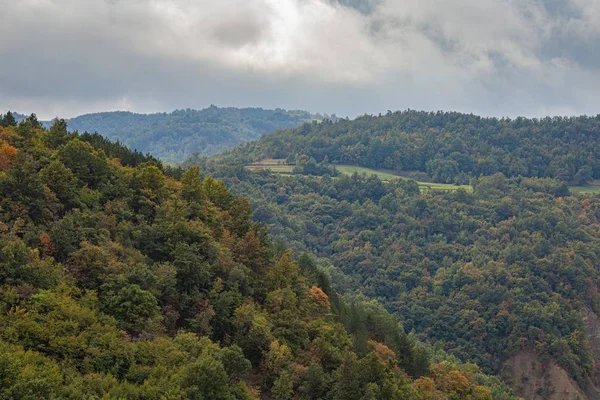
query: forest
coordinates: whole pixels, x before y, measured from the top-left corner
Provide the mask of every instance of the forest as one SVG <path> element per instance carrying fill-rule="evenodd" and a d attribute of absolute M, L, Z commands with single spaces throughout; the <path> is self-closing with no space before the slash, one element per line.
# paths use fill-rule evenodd
<path fill-rule="evenodd" d="M 255 218 L 268 226 L 275 239 L 289 244 L 299 251 L 311 251 L 330 262 L 333 267 L 330 272 L 335 288 L 343 292 L 358 292 L 380 301 L 400 319 L 408 332 L 414 330 L 422 339 L 434 342 L 461 359 L 476 363 L 489 373 L 499 374 L 506 359 L 512 354 L 523 349 L 535 350 L 554 359 L 581 382 L 595 373 L 595 357 L 585 336 L 580 310 L 584 306 L 597 313 L 599 304 L 595 289 L 600 282 L 600 274 L 595 267 L 600 261 L 600 200 L 594 197 L 557 196 L 553 182 L 536 178 L 510 179 L 499 174 L 478 180 L 474 194 L 463 191 L 448 193 L 421 193 L 414 182 L 402 180 L 383 184 L 378 178 L 355 175 L 336 179 L 295 176 L 280 176 L 245 172 L 246 176 L 236 174 L 235 192 L 249 197 L 255 206 Z"/>
<path fill-rule="evenodd" d="M 212 106 L 202 110 L 177 110 L 170 113 L 142 114 L 127 112 L 106 112 L 83 115 L 67 120 L 70 130 L 83 132 L 98 133 L 113 141 L 118 141 L 143 153 L 149 153 L 165 162 L 174 163 L 181 162 L 191 157 L 196 153 L 200 155 L 213 155 L 243 143 L 258 139 L 263 135 L 282 129 L 299 126 L 304 122 L 323 119 L 323 116 L 311 114 L 303 111 L 269 110 L 258 108 L 221 108 Z M 52 122 L 45 122 L 44 126 L 49 127 Z"/>
<path fill-rule="evenodd" d="M 0 114 L 0 398 L 5 399 L 287 399 L 513 399 L 513 394 L 500 379 L 485 374 L 474 364 L 460 362 L 457 358 L 419 341 L 415 334 L 406 334 L 398 320 L 373 301 L 360 296 L 341 295 L 332 286 L 318 259 L 309 252 L 294 251 L 273 240 L 262 223 L 252 220 L 252 207 L 247 198 L 234 195 L 224 183 L 195 166 L 186 170 L 165 168 L 159 161 L 96 135 L 69 133 L 65 120 L 57 120 L 47 129 L 33 115 L 19 123 Z"/>
<path fill-rule="evenodd" d="M 265 158 L 283 159 L 304 154 L 319 163 L 326 161 L 335 164 L 345 164 L 401 172 L 419 171 L 427 174 L 433 182 L 467 184 L 474 178 L 501 173 L 508 177 L 518 176 L 557 179 L 573 185 L 583 185 L 600 178 L 600 120 L 600 116 L 584 117 L 529 119 L 523 118 L 509 119 L 488 118 L 453 112 L 424 112 L 407 110 L 377 116 L 367 115 L 352 120 L 342 119 L 336 122 L 306 123 L 298 128 L 281 131 L 228 152 L 223 159 L 246 163 L 259 161 Z"/>
<path fill-rule="evenodd" d="M 363 295 L 377 301 L 402 322 L 404 329 L 426 342 L 507 381 L 523 380 L 517 386 L 529 379 L 512 376 L 510 362 L 524 354 L 532 354 L 547 362 L 556 362 L 582 391 L 599 383 L 600 347 L 590 321 L 597 319 L 600 307 L 597 291 L 600 279 L 600 199 L 592 194 L 571 193 L 567 184 L 572 180 L 553 177 L 552 169 L 561 167 L 554 158 L 550 164 L 519 158 L 515 163 L 535 166 L 539 172 L 518 174 L 507 172 L 501 162 L 484 174 L 469 176 L 471 190 L 421 191 L 416 181 L 404 179 L 380 180 L 376 175 L 340 174 L 334 161 L 346 162 L 342 142 L 364 144 L 367 155 L 372 149 L 370 140 L 384 140 L 367 127 L 363 130 L 352 124 L 402 120 L 405 125 L 413 113 L 398 113 L 379 118 L 365 117 L 356 121 L 314 124 L 276 133 L 213 158 L 191 160 L 226 181 L 235 194 L 248 197 L 253 205 L 255 220 L 266 225 L 276 241 L 301 252 L 314 252 L 331 278 L 334 289 L 342 293 Z M 510 153 L 513 157 L 542 150 L 551 142 L 571 143 L 573 165 L 587 164 L 593 172 L 599 159 L 589 151 L 598 143 L 593 134 L 598 124 L 598 118 L 525 120 L 524 126 L 538 126 L 556 132 L 573 122 L 575 128 L 551 135 L 547 140 L 537 139 L 538 149 L 532 146 L 518 147 Z M 268 169 L 249 169 L 248 162 L 270 158 L 286 159 L 295 165 L 289 174 L 273 173 Z M 550 387 L 536 389 L 537 398 L 547 398 L 553 393 Z M 568 148 L 556 146 L 557 160 Z M 356 164 L 377 166 L 367 160 L 355 159 Z M 501 121 L 497 124 L 517 126 L 517 121 Z M 537 136 L 524 134 L 523 140 L 532 141 Z"/>

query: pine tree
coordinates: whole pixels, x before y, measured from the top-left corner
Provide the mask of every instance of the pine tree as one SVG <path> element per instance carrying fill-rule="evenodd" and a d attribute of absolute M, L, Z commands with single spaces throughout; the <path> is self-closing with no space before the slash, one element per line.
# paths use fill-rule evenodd
<path fill-rule="evenodd" d="M 12 126 L 16 126 L 17 122 L 12 112 L 8 111 L 0 120 L 0 125 L 4 127 Z"/>

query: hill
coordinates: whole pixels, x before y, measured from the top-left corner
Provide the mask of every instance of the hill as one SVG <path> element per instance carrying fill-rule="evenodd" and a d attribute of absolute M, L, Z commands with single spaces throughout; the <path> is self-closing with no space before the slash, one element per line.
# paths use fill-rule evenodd
<path fill-rule="evenodd" d="M 98 133 L 113 141 L 118 141 L 133 149 L 150 154 L 168 163 L 181 163 L 196 154 L 202 156 L 216 154 L 246 142 L 258 139 L 262 136 L 280 129 L 292 128 L 314 120 L 319 121 L 330 116 L 314 115 L 304 111 L 268 110 L 260 108 L 221 108 L 212 106 L 202 110 L 177 110 L 170 113 L 140 114 L 129 112 L 104 112 L 87 114 L 66 120 L 70 131 Z M 25 114 L 11 113 L 17 123 L 27 119 Z M 41 121 L 42 126 L 48 128 L 52 125 L 53 121 Z"/>
<path fill-rule="evenodd" d="M 202 155 L 213 155 L 248 141 L 259 139 L 263 135 L 282 129 L 298 126 L 307 121 L 323 118 L 303 111 L 265 110 L 258 108 L 220 108 L 213 106 L 203 110 L 177 110 L 171 113 L 145 114 L 137 114 L 129 112 L 107 112 L 84 115 L 67 120 L 69 129 L 81 132 L 97 132 L 114 141 L 119 141 L 129 147 L 154 156 L 164 161 L 172 163 L 181 162 L 189 158 L 195 153 Z"/>
<path fill-rule="evenodd" d="M 400 121 L 419 114 L 410 112 L 336 123 L 313 124 L 274 134 L 233 150 L 221 156 L 199 161 L 203 167 L 228 181 L 235 194 L 247 196 L 255 207 L 255 219 L 267 225 L 275 239 L 300 251 L 312 251 L 328 265 L 334 287 L 343 293 L 358 293 L 381 302 L 409 331 L 465 361 L 477 363 L 485 372 L 502 377 L 520 394 L 532 398 L 596 398 L 599 381 L 600 349 L 597 342 L 600 276 L 600 198 L 592 194 L 571 193 L 565 180 L 498 173 L 470 176 L 471 189 L 421 189 L 415 180 L 389 179 L 389 175 L 343 174 L 347 167 L 336 169 L 335 161 L 353 148 L 363 146 L 362 154 L 371 154 L 373 142 L 380 143 L 383 137 L 372 135 L 370 122 Z M 587 150 L 598 147 L 595 131 L 598 119 L 588 117 L 568 120 L 522 121 L 527 126 L 555 126 L 548 142 L 572 143 L 570 156 L 564 148 L 555 148 L 556 160 L 568 155 L 573 162 L 587 163 L 593 171 L 599 159 Z M 539 133 L 524 134 L 513 145 L 512 156 L 532 154 L 549 148 L 541 139 L 530 145 Z M 291 172 L 281 174 L 251 162 L 268 158 L 292 166 Z M 535 163 L 526 157 L 515 161 L 527 165 L 528 171 L 550 171 L 560 164 Z M 506 168 L 508 164 L 489 164 L 492 172 Z M 499 124 L 515 126 L 516 122 L 495 121 Z M 428 138 L 439 146 L 443 141 L 435 142 L 436 133 Z M 488 151 L 497 155 L 500 148 Z M 418 130 L 412 138 L 418 142 Z"/>
<path fill-rule="evenodd" d="M 295 257 L 290 250 L 273 244 L 262 226 L 252 221 L 249 200 L 233 196 L 223 183 L 192 168 L 186 171 L 164 169 L 156 160 L 94 135 L 68 134 L 65 121 L 59 119 L 47 130 L 31 119 L 16 126 L 12 123 L 0 128 L 0 399 L 71 399 L 94 398 L 144 399 L 430 399 L 434 398 L 511 399 L 510 391 L 497 379 L 483 375 L 475 365 L 465 365 L 439 351 L 430 350 L 405 333 L 396 320 L 372 302 L 337 295 L 309 253 Z"/>
<path fill-rule="evenodd" d="M 305 124 L 300 127 L 275 133 L 229 153 L 225 159 L 247 163 L 269 158 L 285 158 L 306 155 L 319 163 L 325 160 L 335 164 L 346 164 L 405 173 L 418 172 L 426 173 L 433 182 L 468 184 L 471 178 L 501 173 L 508 177 L 519 176 L 556 179 L 580 186 L 600 177 L 600 116 L 594 117 L 527 119 L 523 118 L 511 119 L 484 118 L 468 114 L 441 112 L 434 113 L 409 111 L 377 116 L 365 116 L 352 120 L 343 119 L 336 122 Z"/>
<path fill-rule="evenodd" d="M 600 360 L 596 321 L 600 312 L 598 292 L 600 273 L 596 267 L 600 262 L 600 198 L 591 196 L 570 197 L 563 183 L 539 178 L 509 179 L 500 174 L 479 179 L 472 194 L 462 190 L 449 192 L 430 190 L 422 193 L 414 181 L 401 180 L 382 182 L 376 176 L 356 175 L 335 178 L 250 172 L 243 169 L 220 169 L 236 194 L 248 196 L 255 208 L 255 219 L 266 224 L 275 239 L 300 251 L 310 250 L 332 266 L 329 271 L 335 288 L 344 293 L 359 293 L 383 303 L 391 313 L 399 318 L 407 331 L 414 331 L 421 339 L 437 346 L 465 361 L 477 363 L 487 372 L 502 377 L 521 393 L 538 393 L 540 400 L 565 389 L 540 376 L 538 382 L 532 377 L 529 384 L 521 381 L 521 370 L 511 360 L 527 359 L 544 370 L 554 362 L 565 376 L 565 387 L 575 387 L 582 392 L 598 383 L 597 365 Z"/>

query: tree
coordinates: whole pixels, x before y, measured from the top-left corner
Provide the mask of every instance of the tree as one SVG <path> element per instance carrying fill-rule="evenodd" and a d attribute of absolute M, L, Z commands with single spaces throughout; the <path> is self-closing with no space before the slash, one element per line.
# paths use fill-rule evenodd
<path fill-rule="evenodd" d="M 361 388 L 361 382 L 358 377 L 358 374 L 356 357 L 353 353 L 345 352 L 342 364 L 335 374 L 336 382 L 333 389 L 334 395 L 334 400 L 352 400 L 358 398 L 365 388 Z"/>
<path fill-rule="evenodd" d="M 252 208 L 250 203 L 246 197 L 239 197 L 231 202 L 229 210 L 229 219 L 226 225 L 230 232 L 234 234 L 236 237 L 241 238 L 245 236 L 249 231 L 252 225 Z"/>
<path fill-rule="evenodd" d="M 316 315 L 329 313 L 331 310 L 331 306 L 329 301 L 329 297 L 318 287 L 313 285 L 309 292 L 309 298 L 313 301 L 315 311 Z"/>
<path fill-rule="evenodd" d="M 9 111 L 3 116 L 0 115 L 0 126 L 6 127 L 11 126 L 16 126 L 17 122 L 12 112 L 10 111 Z"/>
<path fill-rule="evenodd" d="M 79 203 L 78 199 L 79 195 L 78 180 L 71 170 L 58 160 L 54 160 L 40 171 L 40 177 L 43 181 L 63 204 L 69 207 L 75 206 Z"/>
<path fill-rule="evenodd" d="M 192 293 L 206 290 L 210 287 L 210 283 L 213 272 L 211 267 L 201 255 L 200 245 L 197 243 L 190 245 L 186 243 L 179 243 L 175 249 L 174 253 L 175 255 L 173 263 L 177 272 L 177 284 L 178 290 L 184 293 Z"/>
<path fill-rule="evenodd" d="M 299 388 L 299 392 L 307 399 L 316 399 L 323 398 L 327 390 L 327 380 L 326 382 L 327 375 L 320 364 L 316 363 L 310 363 L 306 372 L 304 380 Z"/>
<path fill-rule="evenodd" d="M 76 138 L 71 140 L 59 150 L 59 156 L 64 165 L 72 171 L 75 176 L 79 179 L 82 184 L 86 184 L 91 188 L 98 188 L 100 184 L 106 181 L 110 172 L 107 160 L 89 144 Z"/>
<path fill-rule="evenodd" d="M 593 178 L 593 172 L 591 166 L 586 165 L 582 167 L 582 168 L 578 170 L 573 179 L 573 183 L 576 185 L 580 185 L 581 186 L 588 184 Z"/>
<path fill-rule="evenodd" d="M 104 306 L 107 313 L 116 317 L 119 324 L 122 328 L 134 334 L 138 334 L 150 328 L 151 321 L 159 314 L 158 304 L 156 297 L 148 291 L 144 290 L 137 284 L 132 284 L 123 287 L 117 291 L 105 295 Z"/>
<path fill-rule="evenodd" d="M 292 374 L 289 370 L 284 370 L 279 376 L 273 384 L 272 393 L 275 400 L 292 400 L 294 393 L 294 384 Z"/>
<path fill-rule="evenodd" d="M 244 357 L 242 350 L 239 346 L 233 345 L 223 349 L 220 356 L 220 359 L 230 379 L 234 381 L 245 379 L 252 366 L 249 360 Z"/>
<path fill-rule="evenodd" d="M 211 177 L 205 178 L 204 185 L 205 191 L 210 201 L 222 209 L 228 209 L 230 204 L 233 199 L 231 194 L 227 188 L 224 182 L 218 181 Z"/>
<path fill-rule="evenodd" d="M 9 144 L 0 142 L 0 171 L 6 170 L 13 166 L 17 161 L 17 149 Z"/>
<path fill-rule="evenodd" d="M 185 368 L 181 376 L 181 385 L 185 390 L 187 399 L 200 400 L 212 399 L 231 400 L 235 400 L 229 388 L 229 379 L 222 363 L 208 354 L 205 353 L 200 355 L 196 361 Z"/>
<path fill-rule="evenodd" d="M 67 128 L 67 124 L 65 120 L 56 118 L 53 122 L 49 130 L 43 136 L 46 144 L 52 148 L 57 148 L 62 145 L 66 144 L 71 138 L 68 132 Z"/>
<path fill-rule="evenodd" d="M 36 114 L 34 113 L 33 113 L 24 120 L 29 123 L 30 123 L 33 129 L 41 129 L 43 128 L 42 125 L 37 118 Z"/>
<path fill-rule="evenodd" d="M 190 202 L 204 203 L 206 200 L 206 194 L 205 189 L 203 185 L 203 178 L 200 172 L 199 167 L 193 166 L 183 173 L 181 178 L 182 188 L 182 197 L 186 200 Z"/>

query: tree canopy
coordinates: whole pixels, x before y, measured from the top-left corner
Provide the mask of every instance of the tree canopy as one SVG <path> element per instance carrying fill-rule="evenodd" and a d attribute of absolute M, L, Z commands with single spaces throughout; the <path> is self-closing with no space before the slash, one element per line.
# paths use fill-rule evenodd
<path fill-rule="evenodd" d="M 343 119 L 336 122 L 307 123 L 297 128 L 281 131 L 231 151 L 225 158 L 246 163 L 268 158 L 284 159 L 293 154 L 302 154 L 313 158 L 320 164 L 326 157 L 330 163 L 345 164 L 402 172 L 424 172 L 435 182 L 468 184 L 471 178 L 501 173 L 508 177 L 519 176 L 556 179 L 580 186 L 594 179 L 600 179 L 600 123 L 600 116 L 584 117 L 529 119 L 524 118 L 508 119 L 487 118 L 453 112 L 421 112 L 408 110 L 376 116 L 366 115 L 353 120 Z"/>
<path fill-rule="evenodd" d="M 543 359 L 555 361 L 584 389 L 589 379 L 598 382 L 597 366 L 600 356 L 588 315 L 600 314 L 598 293 L 600 254 L 600 198 L 592 195 L 571 195 L 566 182 L 557 179 L 519 176 L 508 177 L 501 173 L 471 178 L 473 193 L 462 190 L 421 192 L 415 181 L 400 179 L 383 182 L 377 176 L 312 174 L 277 175 L 268 171 L 252 172 L 238 162 L 266 155 L 279 158 L 277 141 L 289 133 L 289 142 L 299 146 L 290 150 L 293 154 L 311 154 L 303 144 L 326 139 L 315 133 L 346 127 L 345 122 L 339 126 L 309 125 L 306 142 L 293 137 L 292 132 L 279 133 L 216 158 L 206 160 L 201 164 L 228 181 L 235 194 L 248 197 L 255 208 L 254 219 L 267 225 L 275 240 L 300 251 L 312 251 L 328 265 L 334 288 L 343 293 L 357 293 L 379 301 L 402 322 L 407 332 L 413 331 L 421 340 L 434 344 L 464 361 L 474 362 L 488 373 L 502 375 L 508 359 L 519 352 L 533 352 Z"/>
<path fill-rule="evenodd" d="M 96 132 L 114 141 L 119 141 L 129 147 L 154 156 L 164 161 L 172 163 L 181 162 L 191 157 L 196 153 L 200 155 L 213 155 L 248 141 L 255 140 L 274 131 L 298 126 L 307 121 L 323 119 L 321 115 L 313 115 L 305 111 L 267 110 L 259 108 L 221 108 L 212 106 L 203 110 L 177 110 L 171 113 L 139 114 L 128 112 L 107 112 L 84 115 L 68 120 L 69 128 L 81 132 Z"/>
<path fill-rule="evenodd" d="M 155 160 L 98 137 L 68 132 L 65 121 L 57 120 L 46 130 L 28 120 L 0 128 L 0 399 L 101 398 L 140 399 L 429 399 L 434 398 L 469 399 L 514 398 L 502 381 L 429 348 L 404 332 L 400 323 L 374 302 L 338 295 L 313 257 L 273 244 L 265 228 L 253 220 L 249 200 L 233 195 L 222 181 L 206 175 L 198 168 L 170 172 Z"/>

